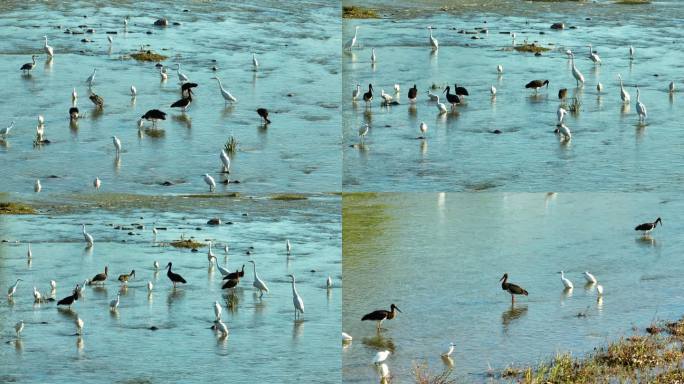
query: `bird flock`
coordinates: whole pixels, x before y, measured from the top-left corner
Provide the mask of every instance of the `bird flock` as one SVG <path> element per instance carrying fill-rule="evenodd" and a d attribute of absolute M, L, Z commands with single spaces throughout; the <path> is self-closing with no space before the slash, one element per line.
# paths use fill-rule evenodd
<path fill-rule="evenodd" d="M 393 302 L 388 310 L 384 309 L 379 309 L 368 313 L 362 316 L 361 321 L 372 321 L 376 322 L 376 330 L 379 337 L 384 328 L 382 326 L 383 322 L 396 319 L 402 311 Z M 391 355 L 391 351 L 383 349 L 377 352 L 371 362 L 376 366 L 379 377 L 383 380 L 388 380 L 390 377 L 390 371 L 387 362 Z M 529 292 L 520 285 L 508 281 L 509 277 L 509 273 L 504 273 L 500 280 L 502 290 L 511 295 L 511 308 L 515 308 L 515 296 L 529 296 Z M 597 304 L 602 307 L 604 294 L 604 287 L 596 276 L 588 271 L 584 271 L 581 276 L 585 279 L 585 288 L 595 291 Z M 659 217 L 652 222 L 647 222 L 637 225 L 634 229 L 642 239 L 650 239 L 650 234 L 658 225 L 662 225 L 662 219 Z M 447 365 L 453 367 L 454 362 L 451 356 L 458 345 L 451 340 L 439 354 L 440 356 Z M 557 272 L 560 276 L 560 282 L 565 296 L 570 298 L 575 285 L 565 273 L 563 270 Z M 342 332 L 342 343 L 344 348 L 349 347 L 353 340 L 353 336 L 345 332 Z"/>
<path fill-rule="evenodd" d="M 194 94 L 193 89 L 200 85 L 190 81 L 190 76 L 182 71 L 180 63 L 174 63 L 179 83 L 181 98 L 171 103 L 167 104 L 169 108 L 177 109 L 183 118 L 189 111 L 194 100 Z M 161 101 L 157 99 L 153 108 L 144 113 L 136 122 L 139 136 L 144 132 L 152 132 L 161 130 L 158 122 L 166 120 L 167 113 L 163 111 L 164 106 Z M 106 109 L 112 106 L 106 102 L 106 95 L 101 94 L 95 89 L 98 84 L 98 68 L 93 68 L 89 76 L 85 79 L 86 93 L 94 108 L 92 114 L 99 115 Z M 69 121 L 72 128 L 78 128 L 78 121 L 86 116 L 79 108 L 79 94 L 76 87 L 72 87 L 71 104 L 68 108 Z M 224 100 L 226 105 L 235 104 L 239 101 L 226 87 L 217 73 L 218 68 L 214 65 L 211 69 L 214 73 L 211 78 L 217 81 L 219 95 Z M 239 183 L 239 180 L 232 180 L 228 178 L 232 154 L 221 150 L 219 154 L 222 170 L 220 174 L 222 184 Z M 39 115 L 34 146 L 50 144 L 45 131 L 46 126 L 44 117 Z M 126 140 L 112 135 L 112 140 L 116 166 L 120 165 L 120 159 L 126 148 Z M 14 134 L 18 134 L 21 129 L 15 128 L 15 121 L 13 120 L 4 128 L 0 129 L 0 143 L 6 145 Z M 59 46 L 57 50 L 48 44 L 48 36 L 43 36 L 44 40 L 43 50 L 46 57 L 46 63 L 51 63 L 55 56 L 59 54 Z M 33 53 L 30 62 L 21 65 L 20 70 L 25 77 L 32 77 L 38 55 Z M 263 122 L 263 127 L 267 127 L 271 122 L 268 109 L 260 107 L 255 109 L 259 117 Z M 155 64 L 162 82 L 166 82 L 168 78 L 168 68 L 159 62 Z M 216 181 L 207 174 L 202 177 L 211 192 L 215 191 Z M 130 85 L 130 95 L 134 104 L 140 90 L 134 85 Z M 103 185 L 103 180 L 96 175 L 92 183 L 95 190 L 99 190 Z M 252 70 L 258 72 L 260 67 L 255 53 L 252 53 Z M 34 184 L 34 192 L 41 192 L 43 187 L 39 179 Z M 123 25 L 124 33 L 128 30 L 129 18 L 125 18 Z M 107 37 L 110 47 L 115 42 L 109 33 Z M 146 84 L 140 88 L 143 92 L 151 84 Z M 153 126 L 146 128 L 144 122 L 151 122 Z"/>
<path fill-rule="evenodd" d="M 585 77 L 578 68 L 576 64 L 575 52 L 569 49 L 565 53 L 570 61 L 571 73 L 576 82 L 576 91 L 573 99 L 569 100 L 567 88 L 560 88 L 558 94 L 559 102 L 555 131 L 560 142 L 566 144 L 572 140 L 572 133 L 564 118 L 568 111 L 574 113 L 579 112 L 582 94 L 581 90 L 585 84 Z M 444 118 L 450 115 L 459 115 L 458 107 L 467 103 L 469 92 L 465 87 L 454 84 L 453 90 L 448 84 L 442 91 L 443 97 L 427 90 L 427 101 L 435 105 L 437 115 Z M 361 83 L 356 83 L 351 96 L 353 105 L 364 101 L 367 114 L 371 113 L 375 92 L 374 84 L 368 84 L 367 92 L 361 94 Z M 635 105 L 638 118 L 638 126 L 642 128 L 647 126 L 647 121 L 648 114 L 646 104 L 641 100 L 639 85 L 634 85 L 637 96 Z M 400 104 L 399 100 L 401 84 L 394 84 L 395 94 L 387 94 L 382 88 L 380 95 L 380 106 L 386 108 Z M 534 79 L 525 84 L 515 84 L 509 85 L 515 88 L 524 88 L 533 90 L 536 97 L 541 89 L 550 85 L 549 79 Z M 631 100 L 629 93 L 623 83 L 621 74 L 616 74 L 620 84 L 620 98 L 622 102 L 623 111 L 628 111 Z M 433 26 L 428 26 L 429 35 L 426 46 L 435 54 L 440 48 L 439 42 L 433 33 Z M 415 111 L 419 99 L 416 84 L 407 93 L 409 109 Z M 594 66 L 600 66 L 604 64 L 597 51 L 590 43 L 587 58 Z M 345 48 L 349 52 L 359 48 L 359 26 L 356 26 L 354 36 L 346 43 Z M 360 143 L 350 146 L 363 148 L 367 137 L 372 127 L 366 123 L 359 130 Z M 500 83 L 508 88 L 509 84 L 503 82 L 504 67 L 500 64 L 496 66 L 496 74 Z M 375 48 L 371 48 L 371 62 L 374 72 L 377 64 L 383 60 L 377 56 Z M 422 135 L 416 138 L 427 140 L 427 124 L 422 120 L 418 127 Z M 636 62 L 635 49 L 630 45 L 625 57 L 632 63 Z M 667 86 L 663 85 L 663 89 L 667 90 L 668 94 L 673 95 L 676 90 L 676 83 L 672 80 Z M 493 102 L 496 98 L 499 90 L 493 84 L 488 88 Z M 604 85 L 599 81 L 596 85 L 597 92 L 601 95 L 609 90 L 604 89 Z M 511 33 L 515 47 L 515 33 Z M 500 129 L 492 132 L 500 135 Z M 525 40 L 525 45 L 534 45 Z"/>

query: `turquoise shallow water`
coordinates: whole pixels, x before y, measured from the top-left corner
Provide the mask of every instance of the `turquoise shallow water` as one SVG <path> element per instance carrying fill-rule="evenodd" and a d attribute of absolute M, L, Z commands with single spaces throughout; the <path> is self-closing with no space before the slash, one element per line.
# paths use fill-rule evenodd
<path fill-rule="evenodd" d="M 343 310 L 343 330 L 354 337 L 352 344 L 343 350 L 343 378 L 348 383 L 377 382 L 377 374 L 371 362 L 378 349 L 390 348 L 395 353 L 387 360 L 393 383 L 413 383 L 412 364 L 427 362 L 433 372 L 440 372 L 446 366 L 440 355 L 450 341 L 457 344 L 453 359 L 455 377 L 464 382 L 484 382 L 490 365 L 496 374 L 510 364 L 527 365 L 550 357 L 559 351 L 581 356 L 609 340 L 632 334 L 632 326 L 642 330 L 654 320 L 678 319 L 683 313 L 680 251 L 684 238 L 677 217 L 684 207 L 682 196 L 664 193 L 644 194 L 560 193 L 556 195 L 501 193 L 468 194 L 464 193 L 414 193 L 349 196 L 344 197 Z M 382 336 L 378 339 L 373 323 L 359 321 L 363 315 L 376 309 L 386 309 L 394 302 L 402 311 L 395 320 L 385 321 Z M 515 307 L 511 307 L 510 295 L 501 290 L 499 279 L 508 271 L 511 282 L 519 284 L 529 291 L 529 296 L 516 299 Z M 642 239 L 633 229 L 637 224 L 654 220 L 662 216 L 663 226 L 654 231 L 650 239 Z M 595 287 L 585 285 L 583 271 L 592 272 L 604 287 L 604 299 L 598 303 Z M 561 269 L 574 284 L 573 292 L 565 292 L 558 273 Z"/>
<path fill-rule="evenodd" d="M 683 4 L 675 1 L 660 1 L 638 7 L 599 2 L 452 1 L 448 2 L 395 3 L 373 2 L 381 11 L 382 19 L 343 20 L 344 42 L 353 35 L 354 27 L 360 25 L 357 48 L 342 55 L 344 160 L 343 183 L 345 191 L 550 191 L 629 191 L 678 190 L 683 177 L 680 155 L 684 138 L 678 125 L 681 118 L 681 92 L 668 95 L 668 83 L 674 80 L 679 90 L 683 88 L 681 48 Z M 577 95 L 581 103 L 580 113 L 567 116 L 566 124 L 574 134 L 570 144 L 560 144 L 554 132 L 559 88 L 568 88 L 570 97 Z M 427 100 L 426 91 L 433 84 L 440 87 L 431 91 L 439 94 L 446 84 L 465 86 L 471 94 L 455 113 L 439 115 L 435 103 Z M 540 57 L 513 51 L 510 32 L 516 32 L 516 43 L 536 42 L 552 49 Z M 356 82 L 365 90 L 370 82 L 376 90 L 372 106 L 350 101 Z M 586 80 L 584 88 L 577 89 L 565 49 L 576 51 L 576 65 Z M 635 84 L 641 88 L 641 99 L 648 109 L 647 126 L 638 125 Z M 617 75 L 621 73 L 632 99 L 631 108 L 622 109 Z M 550 86 L 535 95 L 523 85 L 534 79 L 550 79 Z M 400 105 L 385 107 L 380 106 L 381 89 L 398 99 Z M 432 26 L 440 47 L 436 54 L 431 53 L 426 26 Z M 407 91 L 415 83 L 420 95 L 415 106 L 407 104 Z M 604 64 L 597 66 L 588 59 L 589 43 L 598 51 Z M 371 126 L 363 147 L 359 147 L 358 128 L 367 123 Z M 559 21 L 578 28 L 552 32 L 550 24 Z M 417 140 L 421 120 L 428 124 L 427 141 Z M 485 27 L 490 33 L 462 34 L 458 31 Z M 636 58 L 629 61 L 628 46 L 635 46 Z M 373 47 L 378 60 L 374 66 L 369 61 Z M 495 99 L 489 94 L 492 84 L 498 89 Z M 599 81 L 605 86 L 601 94 L 595 90 Z M 392 89 L 395 83 L 402 88 L 397 96 Z M 503 65 L 503 75 L 497 76 L 497 65 Z M 495 130 L 504 132 L 499 135 L 490 133 Z"/>
<path fill-rule="evenodd" d="M 339 61 L 340 31 L 339 8 L 324 2 L 243 2 L 239 4 L 194 1 L 182 7 L 169 1 L 147 3 L 120 1 L 95 6 L 89 2 L 30 3 L 10 1 L 0 4 L 0 71 L 5 74 L 4 87 L 13 97 L 0 105 L 0 125 L 3 129 L 13 119 L 17 125 L 8 140 L 0 145 L 2 191 L 32 191 L 34 179 L 41 178 L 44 192 L 90 192 L 94 177 L 102 179 L 102 189 L 110 192 L 166 194 L 207 191 L 202 177 L 206 172 L 221 181 L 219 152 L 231 134 L 239 141 L 239 150 L 232 160 L 232 178 L 242 184 L 219 185 L 218 190 L 260 192 L 281 191 L 314 192 L 339 190 L 340 181 L 339 118 L 340 86 Z M 168 107 L 180 97 L 176 70 L 169 70 L 169 79 L 163 83 L 154 65 L 121 58 L 144 45 L 170 58 L 163 63 L 171 67 L 180 62 L 182 71 L 198 86 L 192 106 L 185 115 Z M 139 133 L 136 120 L 149 109 L 158 108 L 168 113 L 167 121 L 161 123 L 163 138 Z M 104 112 L 98 113 L 87 96 L 86 79 L 97 68 L 94 91 L 105 99 Z M 87 115 L 75 127 L 70 126 L 68 111 L 74 86 L 78 93 L 78 108 Z M 38 114 L 45 116 L 45 135 L 53 143 L 33 149 Z M 226 107 L 216 81 L 211 78 L 218 74 L 226 87 L 239 101 Z M 38 63 L 31 76 L 22 76 L 19 68 L 35 53 L 39 54 Z M 265 128 L 255 111 L 259 106 L 270 109 L 272 124 Z M 159 29 L 151 25 L 161 15 L 182 25 Z M 118 136 L 124 146 L 120 161 L 116 163 L 112 135 Z M 56 52 L 50 63 L 43 51 L 43 34 Z M 67 29 L 81 31 L 94 27 L 95 34 L 72 35 L 63 33 Z M 252 72 L 252 52 L 260 62 L 259 72 Z M 117 32 L 110 48 L 105 32 Z M 135 84 L 139 95 L 132 101 L 129 88 Z M 131 16 L 126 34 L 123 28 L 124 16 Z M 166 187 L 161 185 L 168 180 L 176 185 Z M 91 43 L 80 42 L 86 37 Z"/>
<path fill-rule="evenodd" d="M 4 290 L 0 306 L 0 381 L 25 383 L 46 382 L 81 382 L 96 383 L 129 382 L 152 383 L 185 382 L 201 383 L 220 380 L 271 382 L 311 382 L 340 383 L 339 337 L 341 316 L 340 197 L 313 194 L 307 201 L 276 201 L 263 196 L 222 199 L 128 197 L 113 195 L 105 201 L 92 197 L 51 196 L 50 201 L 36 202 L 42 213 L 34 216 L 0 216 L 0 286 Z M 238 310 L 231 311 L 223 304 L 223 319 L 231 331 L 228 338 L 220 341 L 212 330 L 214 300 L 223 303 L 226 294 L 220 287 L 221 276 L 217 268 L 208 268 L 206 246 L 196 253 L 170 247 L 167 243 L 183 235 L 204 243 L 210 238 L 220 245 L 213 249 L 221 265 L 234 271 L 249 260 L 256 260 L 259 277 L 265 281 L 271 291 L 259 300 L 252 285 L 252 270 L 248 268 L 237 290 Z M 54 303 L 33 304 L 33 285 L 47 295 L 51 279 L 57 282 L 56 298 L 67 297 L 74 285 L 101 272 L 107 264 L 111 275 L 103 288 L 86 287 L 85 296 L 68 311 L 57 309 Z M 297 288 L 306 305 L 302 321 L 294 321 L 289 273 L 297 276 Z M 174 290 L 164 271 L 155 274 L 152 263 L 157 259 L 162 266 L 172 260 L 174 270 L 189 282 Z M 80 230 L 83 222 L 96 241 L 92 250 L 87 250 Z M 137 274 L 123 291 L 116 277 L 135 268 Z M 12 304 L 5 297 L 6 289 L 18 278 L 22 278 Z M 75 337 L 74 316 L 80 316 L 85 322 L 83 338 Z M 26 323 L 19 345 L 14 337 L 14 324 L 22 318 Z M 121 291 L 119 312 L 111 314 L 107 304 Z M 218 216 L 225 223 L 220 226 L 207 226 L 207 219 Z M 27 242 L 31 242 L 33 261 L 27 265 Z M 287 258 L 284 240 L 292 242 L 292 255 Z M 330 274 L 335 288 L 327 291 L 325 281 Z M 154 283 L 152 295 L 147 294 L 146 282 Z M 155 242 L 152 230 L 154 225 L 160 229 Z M 222 244 L 230 245 L 226 256 Z"/>

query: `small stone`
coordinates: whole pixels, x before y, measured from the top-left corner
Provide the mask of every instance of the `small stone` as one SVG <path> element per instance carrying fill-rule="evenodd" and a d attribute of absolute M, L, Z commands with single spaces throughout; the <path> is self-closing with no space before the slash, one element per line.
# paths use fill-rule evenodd
<path fill-rule="evenodd" d="M 221 223 L 221 219 L 216 217 L 211 219 L 206 223 L 209 225 L 220 225 Z"/>
<path fill-rule="evenodd" d="M 198 252 L 198 249 L 194 248 L 190 250 L 192 251 L 191 252 L 195 253 Z"/>
<path fill-rule="evenodd" d="M 146 30 L 146 34 L 150 35 L 154 32 L 148 30 L 147 32 Z"/>
<path fill-rule="evenodd" d="M 564 23 L 560 22 L 552 24 L 550 28 L 556 30 L 560 30 L 565 29 L 565 27 Z"/>
<path fill-rule="evenodd" d="M 155 26 L 168 26 L 169 23 L 167 19 L 165 18 L 161 18 L 163 19 L 157 19 L 154 23 Z"/>

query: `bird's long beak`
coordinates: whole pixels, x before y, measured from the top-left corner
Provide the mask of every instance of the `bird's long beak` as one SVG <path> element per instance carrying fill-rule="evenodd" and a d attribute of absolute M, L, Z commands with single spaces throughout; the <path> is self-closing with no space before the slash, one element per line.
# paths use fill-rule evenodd
<path fill-rule="evenodd" d="M 446 93 L 447 89 L 446 87 L 443 91 L 443 94 Z"/>
<path fill-rule="evenodd" d="M 499 279 L 501 280 L 499 280 L 500 282 L 504 280 L 505 276 L 501 276 L 503 277 Z"/>
<path fill-rule="evenodd" d="M 395 306 L 395 309 L 400 312 L 403 313 L 399 308 Z"/>

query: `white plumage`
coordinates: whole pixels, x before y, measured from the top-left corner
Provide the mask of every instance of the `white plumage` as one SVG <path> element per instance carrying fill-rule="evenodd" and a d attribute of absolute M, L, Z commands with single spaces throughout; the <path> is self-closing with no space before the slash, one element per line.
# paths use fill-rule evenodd
<path fill-rule="evenodd" d="M 208 174 L 205 174 L 203 177 L 205 182 L 209 187 L 209 191 L 212 192 L 215 190 L 216 184 L 214 178 Z"/>

